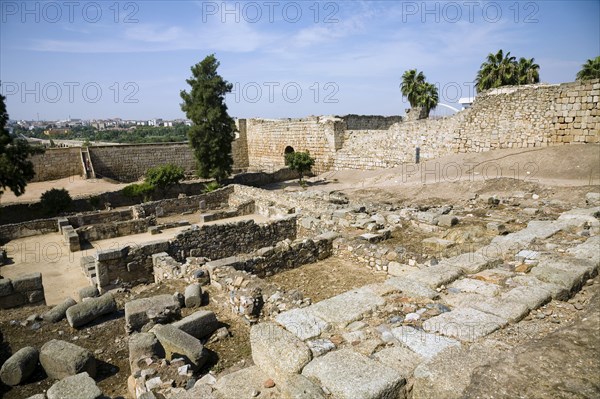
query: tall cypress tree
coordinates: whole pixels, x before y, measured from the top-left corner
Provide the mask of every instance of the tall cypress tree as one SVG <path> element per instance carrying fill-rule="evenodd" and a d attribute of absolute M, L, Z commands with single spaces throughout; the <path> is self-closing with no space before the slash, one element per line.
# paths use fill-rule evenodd
<path fill-rule="evenodd" d="M 220 64 L 212 53 L 199 63 L 191 67 L 192 77 L 185 81 L 190 85 L 191 89 L 189 93 L 183 90 L 179 93 L 183 101 L 181 108 L 193 123 L 188 133 L 190 144 L 194 152 L 198 167 L 198 175 L 204 178 L 215 178 L 218 182 L 228 176 L 232 170 L 233 160 L 231 154 L 231 146 L 236 129 L 234 120 L 228 115 L 225 101 L 225 94 L 231 92 L 233 86 L 216 73 Z"/>
<path fill-rule="evenodd" d="M 9 118 L 6 108 L 4 96 L 0 95 L 0 197 L 8 187 L 16 196 L 23 194 L 28 180 L 31 180 L 35 175 L 32 162 L 28 159 L 30 155 L 43 152 L 41 148 L 34 148 L 29 145 L 26 140 L 18 139 L 13 138 L 5 127 Z"/>

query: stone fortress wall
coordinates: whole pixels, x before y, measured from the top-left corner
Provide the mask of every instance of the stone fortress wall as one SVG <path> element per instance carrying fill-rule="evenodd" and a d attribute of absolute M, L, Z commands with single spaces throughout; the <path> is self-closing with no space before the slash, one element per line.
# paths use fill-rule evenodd
<path fill-rule="evenodd" d="M 247 169 L 271 172 L 284 167 L 285 150 L 309 151 L 316 160 L 314 173 L 343 169 L 372 169 L 394 167 L 414 160 L 417 146 L 422 159 L 430 159 L 453 153 L 486 151 L 501 148 L 523 148 L 567 144 L 600 143 L 600 80 L 558 84 L 542 84 L 494 89 L 478 95 L 472 107 L 445 118 L 407 121 L 398 116 L 314 116 L 296 119 L 241 119 L 237 121 L 238 132 L 232 146 L 235 171 Z M 97 175 L 127 182 L 139 179 L 148 168 L 169 162 L 176 163 L 190 172 L 196 168 L 193 154 L 186 143 L 93 146 L 88 149 Z M 33 156 L 38 180 L 54 179 L 82 173 L 80 149 L 49 149 L 45 154 Z"/>

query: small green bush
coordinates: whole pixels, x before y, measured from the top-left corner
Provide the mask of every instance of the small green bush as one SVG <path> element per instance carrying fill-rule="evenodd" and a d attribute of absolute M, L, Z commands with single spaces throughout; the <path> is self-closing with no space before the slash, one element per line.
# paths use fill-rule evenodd
<path fill-rule="evenodd" d="M 66 189 L 58 189 L 54 188 L 43 193 L 40 202 L 42 207 L 48 214 L 55 215 L 65 211 L 69 208 L 72 203 L 72 199 L 70 195 Z"/>
<path fill-rule="evenodd" d="M 222 187 L 221 186 L 217 181 L 212 181 L 205 186 L 204 192 L 206 193 L 214 191 Z"/>
<path fill-rule="evenodd" d="M 181 180 L 185 177 L 185 172 L 182 167 L 172 164 L 165 164 L 148 169 L 146 173 L 145 182 L 159 189 L 164 195 L 169 188 L 174 185 L 179 184 Z"/>
<path fill-rule="evenodd" d="M 146 202 L 150 200 L 151 196 L 155 189 L 153 185 L 145 181 L 144 182 L 131 184 L 123 188 L 122 193 L 126 196 L 132 198 L 139 198 L 142 202 Z"/>
<path fill-rule="evenodd" d="M 285 155 L 285 163 L 290 169 L 299 173 L 300 177 L 299 181 L 302 183 L 303 181 L 303 177 L 312 170 L 312 166 L 313 166 L 316 160 L 310 156 L 309 152 L 292 152 Z"/>

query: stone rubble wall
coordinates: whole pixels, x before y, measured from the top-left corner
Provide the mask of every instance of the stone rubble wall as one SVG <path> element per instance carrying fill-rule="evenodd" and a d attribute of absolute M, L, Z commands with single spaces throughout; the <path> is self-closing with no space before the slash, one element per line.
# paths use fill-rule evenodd
<path fill-rule="evenodd" d="M 34 305 L 45 304 L 44 288 L 42 282 L 42 277 L 41 273 L 33 273 L 13 279 L 0 279 L 0 309 L 5 309 L 18 307 L 26 305 Z"/>
<path fill-rule="evenodd" d="M 149 227 L 155 225 L 156 221 L 155 217 L 147 217 L 147 218 L 127 220 L 125 221 L 113 222 L 91 225 L 80 227 L 75 230 L 80 240 L 89 242 L 124 236 L 143 233 L 147 232 Z"/>
<path fill-rule="evenodd" d="M 0 242 L 6 243 L 12 240 L 20 238 L 51 233 L 58 231 L 57 220 L 56 218 L 49 218 L 47 219 L 38 219 L 25 222 L 1 225 L 0 226 Z"/>
<path fill-rule="evenodd" d="M 232 186 L 227 186 L 220 189 L 207 193 L 179 198 L 175 198 L 165 199 L 157 201 L 147 202 L 140 205 L 143 209 L 146 215 L 153 214 L 160 216 L 166 216 L 191 211 L 208 210 L 221 208 L 227 206 L 229 197 L 234 190 Z"/>
<path fill-rule="evenodd" d="M 168 254 L 177 261 L 184 261 L 188 256 L 215 259 L 225 258 L 242 253 L 248 253 L 263 247 L 270 246 L 283 239 L 295 240 L 296 236 L 296 216 L 291 216 L 264 224 L 256 224 L 253 220 L 222 224 L 195 226 L 183 231 L 171 240 L 160 240 L 113 249 L 97 251 L 95 255 L 95 264 L 97 283 L 99 288 L 106 290 L 116 282 L 141 283 L 154 281 L 153 270 L 153 255 L 163 252 Z"/>

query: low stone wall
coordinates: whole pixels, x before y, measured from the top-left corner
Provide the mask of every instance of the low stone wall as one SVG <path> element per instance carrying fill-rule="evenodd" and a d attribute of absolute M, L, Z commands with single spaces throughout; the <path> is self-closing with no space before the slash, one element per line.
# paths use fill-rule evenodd
<path fill-rule="evenodd" d="M 249 253 L 259 248 L 271 245 L 283 239 L 295 239 L 297 234 L 296 215 L 288 217 L 265 224 L 257 224 L 252 220 L 233 223 L 195 226 L 179 233 L 172 242 L 168 252 L 176 259 L 181 260 L 189 256 L 216 259 L 232 256 L 241 253 Z"/>
<path fill-rule="evenodd" d="M 237 270 L 242 270 L 249 273 L 254 274 L 262 278 L 276 274 L 284 270 L 295 268 L 305 264 L 313 263 L 331 256 L 333 251 L 332 242 L 338 236 L 335 234 L 327 234 L 310 239 L 306 239 L 290 241 L 286 240 L 278 242 L 275 246 L 264 247 L 247 255 L 243 255 L 235 256 L 207 263 L 206 267 L 210 270 L 216 267 L 231 267 Z"/>
<path fill-rule="evenodd" d="M 14 239 L 50 233 L 58 231 L 57 218 L 50 218 L 48 219 L 41 219 L 18 223 L 2 225 L 0 225 L 0 240 L 4 243 Z"/>
<path fill-rule="evenodd" d="M 13 279 L 0 279 L 0 308 L 5 309 L 18 307 L 26 305 L 36 305 L 45 304 L 44 288 L 42 282 L 42 277 L 41 273 L 35 273 L 26 275 Z"/>
<path fill-rule="evenodd" d="M 195 226 L 180 233 L 172 240 L 162 240 L 149 242 L 143 245 L 127 246 L 121 248 L 97 251 L 95 258 L 95 265 L 98 287 L 105 290 L 109 288 L 116 282 L 126 282 L 134 284 L 154 281 L 153 270 L 153 255 L 164 252 L 176 260 L 182 261 L 189 256 L 213 259 L 219 259 L 243 253 L 251 252 L 259 248 L 273 245 L 282 239 L 288 239 L 292 240 L 296 238 L 296 216 L 290 217 L 265 224 L 256 224 L 253 220 L 224 224 Z"/>
<path fill-rule="evenodd" d="M 91 225 L 99 224 L 120 222 L 129 220 L 133 218 L 132 210 L 130 209 L 121 210 L 99 211 L 79 214 L 67 217 L 69 224 L 75 228 Z"/>
<path fill-rule="evenodd" d="M 116 222 L 97 224 L 79 227 L 75 230 L 78 235 L 80 240 L 84 241 L 85 240 L 90 242 L 129 235 L 147 232 L 149 227 L 156 224 L 156 219 L 153 217 L 148 217 L 146 218 L 129 220 Z"/>
<path fill-rule="evenodd" d="M 34 168 L 35 175 L 32 181 L 36 182 L 41 181 L 60 179 L 76 175 L 83 175 L 83 165 L 81 157 L 81 151 L 79 147 L 70 147 L 68 148 L 54 148 L 46 149 L 44 153 L 33 155 L 31 158 Z"/>
<path fill-rule="evenodd" d="M 230 185 L 211 192 L 207 193 L 179 198 L 166 199 L 144 203 L 139 206 L 143 209 L 146 215 L 153 214 L 157 216 L 166 216 L 191 211 L 195 211 L 215 209 L 228 206 L 228 202 L 229 196 L 233 193 L 234 189 Z"/>

